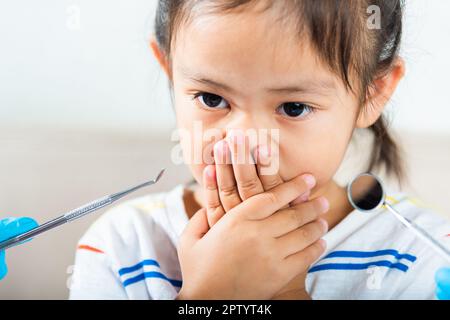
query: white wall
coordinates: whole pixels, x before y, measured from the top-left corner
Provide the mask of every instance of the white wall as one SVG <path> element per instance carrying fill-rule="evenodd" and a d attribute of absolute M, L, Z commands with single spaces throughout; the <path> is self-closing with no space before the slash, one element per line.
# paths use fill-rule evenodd
<path fill-rule="evenodd" d="M 33 125 L 55 125 L 67 127 L 94 127 L 118 129 L 146 129 L 163 130 L 174 126 L 174 119 L 167 90 L 166 79 L 156 64 L 148 47 L 148 43 L 156 0 L 0 0 L 0 125 L 24 126 Z M 448 102 L 448 80 L 450 48 L 450 0 L 414 0 L 407 3 L 405 34 L 403 53 L 409 71 L 394 98 L 394 124 L 399 128 L 450 133 L 450 106 Z M 80 11 L 80 29 L 73 28 L 74 9 Z"/>
<path fill-rule="evenodd" d="M 450 69 L 450 1 L 444 0 L 407 0 L 405 16 L 405 31 L 401 53 L 407 63 L 407 70 L 405 78 L 393 98 L 395 124 L 397 128 L 425 131 L 450 133 L 449 73 Z"/>
<path fill-rule="evenodd" d="M 175 124 L 167 91 L 165 75 L 158 69 L 149 48 L 148 41 L 151 31 L 151 23 L 157 0 L 81 0 L 77 1 L 59 0 L 1 0 L 0 11 L 0 124 L 19 125 L 55 125 L 62 126 L 134 129 L 149 128 L 162 129 Z M 80 28 L 75 27 L 77 9 L 79 13 Z"/>

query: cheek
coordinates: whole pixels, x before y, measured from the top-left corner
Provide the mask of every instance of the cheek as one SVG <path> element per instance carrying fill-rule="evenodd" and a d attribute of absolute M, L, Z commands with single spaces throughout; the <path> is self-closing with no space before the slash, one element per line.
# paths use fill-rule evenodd
<path fill-rule="evenodd" d="M 174 106 L 177 124 L 178 128 L 183 128 L 188 129 L 192 126 L 192 122 L 195 118 L 194 110 L 191 102 L 186 99 L 180 94 L 175 91 L 174 98 Z"/>
<path fill-rule="evenodd" d="M 184 164 L 188 165 L 191 169 L 194 175 L 198 176 L 198 172 L 200 172 L 200 177 L 203 169 L 209 164 L 213 164 L 212 149 L 214 144 L 216 140 L 214 139 L 207 141 L 203 140 L 206 139 L 201 135 L 201 131 L 195 130 L 195 128 L 191 131 L 185 129 L 184 132 L 181 136 L 180 142 L 182 151 Z"/>
<path fill-rule="evenodd" d="M 280 173 L 284 180 L 291 179 L 303 173 L 310 173 L 314 175 L 317 180 L 317 187 L 325 185 L 331 180 L 337 171 L 344 157 L 354 128 L 349 124 L 347 127 L 343 125 L 335 126 L 330 126 L 326 129 L 318 130 L 315 131 L 311 130 L 302 134 L 293 135 L 288 139 L 281 140 L 280 149 L 281 160 Z"/>

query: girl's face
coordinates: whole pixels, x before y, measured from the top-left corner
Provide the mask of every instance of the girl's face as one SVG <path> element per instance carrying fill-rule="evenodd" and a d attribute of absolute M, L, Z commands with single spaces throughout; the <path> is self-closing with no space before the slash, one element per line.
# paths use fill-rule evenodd
<path fill-rule="evenodd" d="M 180 29 L 173 44 L 171 70 L 178 127 L 181 131 L 181 143 L 184 156 L 197 182 L 202 183 L 202 172 L 207 163 L 198 160 L 211 152 L 211 140 L 200 141 L 197 130 L 201 127 L 203 131 L 220 132 L 220 138 L 225 137 L 229 129 L 252 130 L 263 135 L 277 132 L 279 139 L 276 143 L 279 157 L 279 174 L 285 181 L 303 173 L 312 173 L 317 179 L 316 190 L 327 185 L 335 174 L 342 160 L 356 124 L 358 113 L 358 101 L 356 96 L 347 91 L 342 81 L 319 60 L 316 53 L 310 48 L 307 40 L 300 41 L 292 21 L 281 22 L 274 9 L 261 13 L 254 10 L 238 13 L 201 15 Z"/>

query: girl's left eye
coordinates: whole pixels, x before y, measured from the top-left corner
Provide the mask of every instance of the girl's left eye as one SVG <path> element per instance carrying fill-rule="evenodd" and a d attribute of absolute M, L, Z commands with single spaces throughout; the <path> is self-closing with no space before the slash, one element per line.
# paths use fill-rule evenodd
<path fill-rule="evenodd" d="M 205 92 L 199 92 L 194 95 L 194 99 L 198 99 L 202 104 L 205 108 L 212 109 L 222 109 L 227 108 L 229 107 L 229 103 L 224 99 L 221 96 Z"/>
<path fill-rule="evenodd" d="M 314 108 L 310 106 L 303 103 L 295 102 L 289 102 L 281 104 L 276 110 L 277 112 L 278 113 L 284 116 L 294 119 L 300 119 L 304 118 L 311 113 L 314 112 Z"/>

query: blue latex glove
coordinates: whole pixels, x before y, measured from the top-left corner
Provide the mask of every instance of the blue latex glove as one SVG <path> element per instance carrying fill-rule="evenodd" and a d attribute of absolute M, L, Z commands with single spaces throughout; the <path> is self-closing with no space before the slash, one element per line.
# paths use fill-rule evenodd
<path fill-rule="evenodd" d="M 435 277 L 436 284 L 437 286 L 436 291 L 436 295 L 439 300 L 450 300 L 450 268 L 441 268 L 436 272 Z"/>
<path fill-rule="evenodd" d="M 0 220 L 0 242 L 14 236 L 25 232 L 37 226 L 37 222 L 34 219 L 26 217 L 19 218 L 7 218 Z M 7 273 L 7 268 L 5 258 L 5 252 L 3 249 L 0 253 L 0 280 L 4 278 Z"/>

